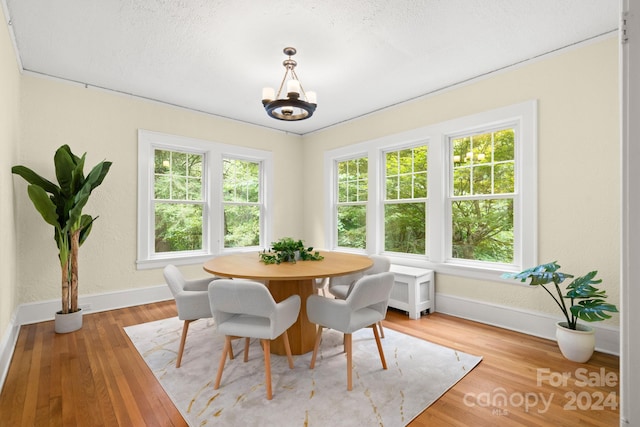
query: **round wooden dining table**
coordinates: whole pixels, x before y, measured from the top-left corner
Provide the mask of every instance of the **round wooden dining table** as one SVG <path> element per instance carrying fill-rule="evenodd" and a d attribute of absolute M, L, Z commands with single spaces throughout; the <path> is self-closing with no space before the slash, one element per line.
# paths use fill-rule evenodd
<path fill-rule="evenodd" d="M 267 285 L 277 303 L 295 294 L 299 295 L 301 299 L 301 309 L 297 320 L 288 331 L 289 340 L 292 353 L 298 355 L 306 353 L 313 350 L 316 331 L 316 325 L 308 321 L 306 310 L 306 298 L 315 292 L 314 281 L 317 278 L 333 277 L 363 271 L 371 267 L 373 263 L 369 257 L 361 255 L 327 251 L 320 251 L 324 259 L 316 261 L 298 261 L 294 263 L 266 264 L 261 261 L 257 252 L 249 252 L 220 256 L 212 259 L 204 263 L 204 270 L 217 276 L 235 278 L 251 279 L 263 282 Z M 280 337 L 271 343 L 271 353 L 285 355 L 283 339 Z"/>

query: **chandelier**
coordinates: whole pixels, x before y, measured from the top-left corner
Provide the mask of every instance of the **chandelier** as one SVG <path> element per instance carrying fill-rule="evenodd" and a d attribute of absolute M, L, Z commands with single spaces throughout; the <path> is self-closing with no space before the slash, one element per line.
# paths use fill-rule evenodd
<path fill-rule="evenodd" d="M 298 62 L 290 58 L 298 52 L 292 47 L 287 47 L 282 50 L 289 58 L 283 61 L 286 71 L 277 93 L 276 94 L 273 88 L 263 88 L 262 95 L 262 103 L 268 115 L 276 119 L 290 121 L 304 120 L 312 116 L 317 106 L 316 93 L 311 91 L 305 92 L 295 71 Z M 284 87 L 286 90 L 286 97 L 280 97 Z"/>

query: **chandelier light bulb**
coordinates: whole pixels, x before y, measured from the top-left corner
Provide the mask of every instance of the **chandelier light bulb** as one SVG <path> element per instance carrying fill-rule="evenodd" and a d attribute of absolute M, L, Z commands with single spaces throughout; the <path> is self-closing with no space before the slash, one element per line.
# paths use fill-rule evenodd
<path fill-rule="evenodd" d="M 267 88 L 263 88 L 262 93 L 262 100 L 265 101 L 270 101 L 274 100 L 275 96 L 275 91 L 274 89 L 270 87 L 265 87 Z"/>

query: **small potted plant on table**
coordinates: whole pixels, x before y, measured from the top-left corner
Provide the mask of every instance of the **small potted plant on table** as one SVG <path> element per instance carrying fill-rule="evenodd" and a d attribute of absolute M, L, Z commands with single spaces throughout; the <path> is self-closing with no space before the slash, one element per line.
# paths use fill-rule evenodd
<path fill-rule="evenodd" d="M 294 263 L 299 260 L 322 260 L 323 256 L 318 251 L 314 251 L 312 247 L 305 247 L 302 240 L 295 240 L 289 237 L 284 237 L 276 242 L 272 242 L 272 247 L 268 251 L 266 250 L 260 253 L 260 260 L 266 264 L 279 264 L 283 262 L 289 262 Z"/>

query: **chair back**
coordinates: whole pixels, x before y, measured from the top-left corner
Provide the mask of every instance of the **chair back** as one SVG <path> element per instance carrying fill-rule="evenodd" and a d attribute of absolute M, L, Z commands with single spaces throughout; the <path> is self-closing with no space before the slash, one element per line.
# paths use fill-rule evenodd
<path fill-rule="evenodd" d="M 183 275 L 175 265 L 169 264 L 164 268 L 163 273 L 166 282 L 169 287 L 172 294 L 175 299 L 177 294 L 183 291 L 185 284 L 185 280 Z"/>
<path fill-rule="evenodd" d="M 209 287 L 209 299 L 211 308 L 213 315 L 217 323 L 220 317 L 229 317 L 225 315 L 246 314 L 268 318 L 276 311 L 276 304 L 268 289 L 261 283 L 246 280 L 240 281 L 236 281 L 229 279 L 218 279 L 211 283 Z"/>
<path fill-rule="evenodd" d="M 354 283 L 365 275 L 369 275 L 389 271 L 390 269 L 390 261 L 388 257 L 377 255 L 372 255 L 368 257 L 373 261 L 373 265 L 368 270 L 345 275 L 333 277 L 330 280 L 330 286 L 352 286 Z"/>
<path fill-rule="evenodd" d="M 389 271 L 391 263 L 389 258 L 385 256 L 377 255 L 371 255 L 370 258 L 373 262 L 373 266 L 366 270 L 365 270 L 364 274 L 367 275 L 375 274 Z"/>
<path fill-rule="evenodd" d="M 357 272 L 355 273 L 332 277 L 330 278 L 329 283 L 329 288 L 336 286 L 349 286 L 362 277 L 363 277 L 363 272 Z"/>
<path fill-rule="evenodd" d="M 394 282 L 394 274 L 391 272 L 381 272 L 383 273 L 372 274 L 364 276 L 356 282 L 346 300 L 347 305 L 355 312 L 364 308 L 370 308 L 384 315 L 386 311 L 391 292 Z"/>

